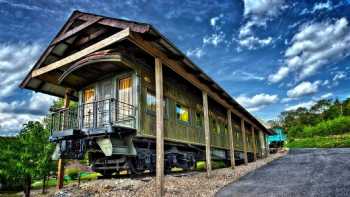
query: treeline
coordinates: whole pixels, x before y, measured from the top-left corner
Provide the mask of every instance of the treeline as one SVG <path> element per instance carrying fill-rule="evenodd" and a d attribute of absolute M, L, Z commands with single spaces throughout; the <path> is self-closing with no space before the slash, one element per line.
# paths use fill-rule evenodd
<path fill-rule="evenodd" d="M 334 100 L 328 99 L 324 99 L 317 101 L 314 105 L 309 108 L 300 107 L 295 110 L 285 111 L 281 113 L 277 121 L 271 121 L 272 126 L 275 126 L 284 128 L 286 132 L 289 139 L 298 138 L 302 138 L 318 136 L 325 136 L 342 134 L 350 132 L 350 97 L 344 101 Z"/>

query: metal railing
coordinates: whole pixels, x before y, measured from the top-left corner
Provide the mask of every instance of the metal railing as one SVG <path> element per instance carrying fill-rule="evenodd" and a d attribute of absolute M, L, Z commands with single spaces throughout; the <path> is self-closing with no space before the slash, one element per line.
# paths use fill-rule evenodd
<path fill-rule="evenodd" d="M 51 114 L 51 132 L 64 130 L 69 129 L 99 128 L 108 127 L 106 126 L 113 125 L 122 126 L 131 128 L 135 128 L 135 123 L 136 111 L 134 106 L 127 103 L 121 102 L 114 98 L 107 99 L 88 103 L 84 103 L 73 109 L 62 109 L 58 111 Z"/>

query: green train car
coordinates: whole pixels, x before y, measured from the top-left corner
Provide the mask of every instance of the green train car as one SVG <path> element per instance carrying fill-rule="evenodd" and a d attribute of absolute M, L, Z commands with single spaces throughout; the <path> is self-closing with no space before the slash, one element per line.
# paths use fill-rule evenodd
<path fill-rule="evenodd" d="M 193 169 L 197 161 L 205 160 L 205 142 L 203 110 L 203 91 L 207 92 L 208 96 L 210 135 L 210 140 L 212 159 L 229 161 L 230 142 L 229 137 L 227 111 L 232 111 L 232 118 L 235 158 L 238 162 L 243 160 L 245 152 L 242 127 L 244 128 L 247 154 L 250 161 L 254 159 L 254 154 L 261 157 L 265 152 L 265 135 L 270 134 L 268 130 L 193 63 L 170 42 L 155 29 L 151 25 L 106 17 L 75 11 L 23 81 L 20 87 L 60 97 L 78 102 L 77 107 L 71 108 L 65 103 L 66 108 L 54 110 L 48 124 L 52 131 L 50 140 L 57 145 L 53 159 L 82 159 L 87 155 L 94 170 L 108 177 L 114 172 L 127 169 L 134 173 L 155 170 L 156 101 L 155 92 L 155 58 L 161 59 L 163 64 L 164 126 L 164 147 L 165 169 L 170 170 L 173 166 L 185 169 Z M 254 127 L 254 139 L 252 131 Z"/>

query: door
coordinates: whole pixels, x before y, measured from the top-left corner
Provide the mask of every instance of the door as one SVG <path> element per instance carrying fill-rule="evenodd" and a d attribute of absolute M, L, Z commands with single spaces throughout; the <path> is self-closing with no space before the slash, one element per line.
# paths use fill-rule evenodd
<path fill-rule="evenodd" d="M 93 104 L 95 97 L 95 90 L 92 88 L 88 88 L 90 89 L 85 89 L 83 93 L 83 117 L 83 127 L 86 128 L 92 128 L 93 126 L 93 113 L 94 115 L 93 108 Z"/>
<path fill-rule="evenodd" d="M 123 78 L 122 78 L 118 80 L 118 102 L 117 117 L 117 121 L 124 124 L 130 124 L 130 121 L 133 117 L 133 95 L 132 84 L 132 80 L 131 76 Z"/>
<path fill-rule="evenodd" d="M 99 99 L 97 107 L 98 111 L 97 115 L 98 117 L 98 127 L 103 127 L 111 123 L 112 123 L 111 110 L 113 103 L 111 103 L 112 93 L 112 81 L 108 81 L 101 83 L 101 87 L 99 93 Z"/>

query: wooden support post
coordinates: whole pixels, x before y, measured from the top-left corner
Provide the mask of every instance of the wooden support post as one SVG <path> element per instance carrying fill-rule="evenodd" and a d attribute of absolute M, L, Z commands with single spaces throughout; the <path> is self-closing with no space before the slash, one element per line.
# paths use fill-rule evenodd
<path fill-rule="evenodd" d="M 155 58 L 155 72 L 156 94 L 156 196 L 160 197 L 163 196 L 164 192 L 164 124 L 163 109 L 164 111 L 163 102 L 163 82 L 162 63 L 160 59 L 159 58 Z"/>
<path fill-rule="evenodd" d="M 268 140 L 266 134 L 264 134 L 265 145 L 266 151 L 266 157 L 268 157 L 270 155 L 269 148 Z"/>
<path fill-rule="evenodd" d="M 57 181 L 56 186 L 56 190 L 61 190 L 59 189 L 63 188 L 64 178 L 64 161 L 63 159 L 59 159 L 58 162 Z M 69 106 L 70 100 L 68 95 L 69 91 L 68 88 L 65 93 L 63 108 L 68 108 Z M 66 121 L 65 118 L 67 117 L 63 117 L 63 122 L 62 127 L 64 127 Z"/>
<path fill-rule="evenodd" d="M 261 157 L 263 158 L 265 155 L 264 150 L 265 152 L 265 145 L 263 144 L 265 144 L 264 140 L 263 133 L 261 130 L 259 133 L 259 137 L 261 148 L 260 146 L 261 150 Z"/>
<path fill-rule="evenodd" d="M 207 92 L 203 91 L 203 103 L 204 121 L 205 138 L 206 148 L 206 164 L 207 174 L 208 178 L 210 178 L 212 166 L 211 168 L 211 157 L 210 140 L 210 135 L 209 118 L 208 101 L 208 99 Z"/>
<path fill-rule="evenodd" d="M 251 128 L 252 132 L 251 130 L 252 134 L 253 146 L 254 160 L 255 162 L 257 159 L 257 152 L 256 143 L 255 134 L 255 130 L 253 126 Z"/>
<path fill-rule="evenodd" d="M 228 127 L 229 137 L 230 149 L 230 153 L 231 167 L 234 168 L 235 166 L 234 148 L 234 144 L 233 135 L 232 126 L 231 111 L 229 110 L 227 110 L 227 115 Z"/>
<path fill-rule="evenodd" d="M 243 141 L 243 147 L 244 155 L 243 153 L 244 159 L 244 164 L 247 165 L 248 163 L 247 147 L 246 139 L 246 135 L 245 126 L 244 120 L 245 119 L 241 118 L 241 129 Z"/>

